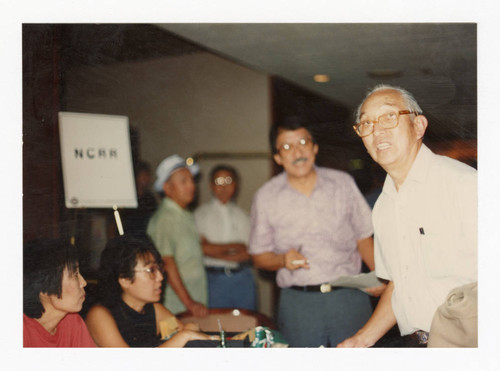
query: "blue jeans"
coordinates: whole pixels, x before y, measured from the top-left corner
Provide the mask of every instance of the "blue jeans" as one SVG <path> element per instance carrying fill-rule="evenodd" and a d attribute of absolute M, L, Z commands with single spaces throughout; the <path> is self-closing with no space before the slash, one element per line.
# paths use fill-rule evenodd
<path fill-rule="evenodd" d="M 311 292 L 303 292 L 288 288 L 281 289 L 279 309 L 279 330 L 291 347 L 318 347 L 322 345 L 326 347 L 334 347 L 343 340 L 353 335 L 365 324 L 372 314 L 372 309 L 368 295 L 357 289 L 344 288 L 336 289 L 329 293 Z"/>
<path fill-rule="evenodd" d="M 253 275 L 250 267 L 246 267 L 240 271 L 233 273 L 227 274 L 223 272 L 207 272 L 209 297 L 209 308 L 236 308 L 252 310 L 256 310 L 256 290 Z"/>

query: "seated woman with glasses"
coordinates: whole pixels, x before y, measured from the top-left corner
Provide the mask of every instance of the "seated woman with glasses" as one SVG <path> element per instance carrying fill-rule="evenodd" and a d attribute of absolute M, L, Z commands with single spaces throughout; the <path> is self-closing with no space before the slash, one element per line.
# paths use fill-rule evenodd
<path fill-rule="evenodd" d="M 198 326 L 194 324 L 183 324 L 167 309 L 159 302 L 162 289 L 162 283 L 164 276 L 161 257 L 151 241 L 145 238 L 133 238 L 125 236 L 120 236 L 109 241 L 101 255 L 98 286 L 100 303 L 91 308 L 86 317 L 86 322 L 90 332 L 97 345 L 101 347 L 183 347 L 190 340 L 213 340 L 217 338 L 200 332 Z"/>
<path fill-rule="evenodd" d="M 85 290 L 86 282 L 80 274 L 76 248 L 60 240 L 39 240 L 25 244 L 23 254 L 23 347 L 92 347 L 96 346 L 83 320 L 78 313 L 82 309 L 82 305 L 85 299 Z"/>

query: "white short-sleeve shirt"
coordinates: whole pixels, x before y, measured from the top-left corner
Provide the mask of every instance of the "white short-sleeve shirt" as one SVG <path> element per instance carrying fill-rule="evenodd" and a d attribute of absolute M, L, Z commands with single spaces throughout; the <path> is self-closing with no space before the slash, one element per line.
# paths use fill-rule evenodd
<path fill-rule="evenodd" d="M 250 219 L 247 213 L 231 201 L 223 205 L 218 199 L 214 198 L 212 200 L 202 205 L 194 211 L 194 216 L 198 233 L 212 243 L 218 244 L 237 243 L 242 243 L 246 245 L 248 242 L 250 231 Z M 204 262 L 206 266 L 236 268 L 239 264 L 235 262 L 204 256 Z"/>
<path fill-rule="evenodd" d="M 476 170 L 458 161 L 433 153 L 423 144 L 403 185 L 397 191 L 391 177 L 387 176 L 382 193 L 376 203 L 373 212 L 373 222 L 375 233 L 375 263 L 377 276 L 393 281 L 394 287 L 392 298 L 392 305 L 402 336 L 420 330 L 429 331 L 433 316 L 438 306 L 442 304 L 451 289 L 464 284 L 477 281 L 477 174 Z"/>

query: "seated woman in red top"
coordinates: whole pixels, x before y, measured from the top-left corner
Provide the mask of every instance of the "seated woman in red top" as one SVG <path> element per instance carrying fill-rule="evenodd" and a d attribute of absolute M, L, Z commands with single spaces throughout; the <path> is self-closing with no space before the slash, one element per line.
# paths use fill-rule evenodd
<path fill-rule="evenodd" d="M 161 256 L 149 238 L 136 238 L 125 236 L 120 236 L 109 241 L 101 254 L 98 287 L 100 303 L 90 309 L 86 317 L 86 322 L 90 332 L 97 345 L 101 347 L 183 347 L 189 340 L 214 340 L 219 337 L 210 336 L 199 331 L 198 325 L 192 324 L 184 324 L 159 302 L 162 290 L 162 283 L 164 276 Z"/>
<path fill-rule="evenodd" d="M 86 282 L 79 272 L 76 248 L 68 243 L 58 240 L 36 241 L 25 245 L 23 255 L 23 340 L 24 347 L 92 347 L 96 346 L 87 329 L 83 320 L 78 313 L 81 309 L 85 298 L 85 290 Z"/>

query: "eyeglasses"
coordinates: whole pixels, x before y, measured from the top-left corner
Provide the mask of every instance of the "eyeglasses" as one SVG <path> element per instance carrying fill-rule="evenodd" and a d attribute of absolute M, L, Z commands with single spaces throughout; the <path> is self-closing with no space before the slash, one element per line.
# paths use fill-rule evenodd
<path fill-rule="evenodd" d="M 312 146 L 313 142 L 311 138 L 301 138 L 299 141 L 294 144 L 286 143 L 282 144 L 279 148 L 278 146 L 278 151 L 281 153 L 290 153 L 293 149 L 297 148 L 302 149 L 307 149 Z"/>
<path fill-rule="evenodd" d="M 141 273 L 148 273 L 150 278 L 150 279 L 154 280 L 157 276 L 157 272 L 158 272 L 163 275 L 164 273 L 164 268 L 156 264 L 152 265 L 152 266 L 144 268 L 141 270 L 134 270 L 134 272 Z"/>
<path fill-rule="evenodd" d="M 417 114 L 416 112 L 407 110 L 401 110 L 397 112 L 389 112 L 382 115 L 377 118 L 377 120 L 363 120 L 353 126 L 356 133 L 361 137 L 365 137 L 372 134 L 374 130 L 375 123 L 378 123 L 381 129 L 391 129 L 396 127 L 399 123 L 399 116 L 409 114 Z"/>
<path fill-rule="evenodd" d="M 214 179 L 214 181 L 215 185 L 222 186 L 228 185 L 232 184 L 233 180 L 230 176 L 223 177 L 221 176 Z"/>

